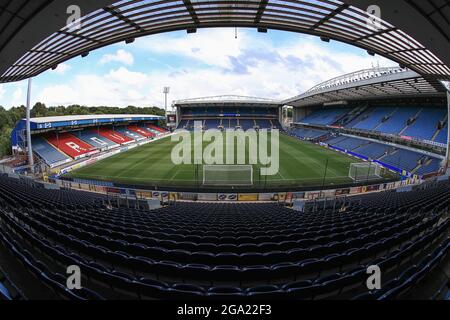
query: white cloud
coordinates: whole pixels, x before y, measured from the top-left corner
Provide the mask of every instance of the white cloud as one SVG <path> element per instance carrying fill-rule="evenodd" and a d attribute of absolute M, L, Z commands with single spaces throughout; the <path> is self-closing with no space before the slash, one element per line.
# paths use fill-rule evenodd
<path fill-rule="evenodd" d="M 26 96 L 25 91 L 22 87 L 22 85 L 17 85 L 15 90 L 13 92 L 12 97 L 12 101 L 11 105 L 14 106 L 18 106 L 25 105 L 26 103 Z"/>
<path fill-rule="evenodd" d="M 122 49 L 118 49 L 115 54 L 106 54 L 100 59 L 100 63 L 102 64 L 106 64 L 112 62 L 116 62 L 130 66 L 133 65 L 134 61 L 134 57 L 131 53 L 126 51 Z"/>
<path fill-rule="evenodd" d="M 56 85 L 50 86 L 44 88 L 34 100 L 42 102 L 50 106 L 75 104 L 74 103 L 81 98 L 80 96 L 74 88 L 70 85 Z"/>
<path fill-rule="evenodd" d="M 38 100 L 44 102 L 48 105 L 73 104 L 120 106 L 134 105 L 141 106 L 164 106 L 163 86 L 171 86 L 170 100 L 174 100 L 194 97 L 231 94 L 284 99 L 300 94 L 318 83 L 343 74 L 367 68 L 379 61 L 382 66 L 391 66 L 396 64 L 381 57 L 371 57 L 363 51 L 338 49 L 332 44 L 323 44 L 308 37 L 296 35 L 276 44 L 268 37 L 249 31 L 241 31 L 237 40 L 232 29 L 210 29 L 191 35 L 173 36 L 173 34 L 157 35 L 137 40 L 134 46 L 126 47 L 132 52 L 144 51 L 152 59 L 161 54 L 160 65 L 183 63 L 181 68 L 172 66 L 156 69 L 147 70 L 145 61 L 137 61 L 135 70 L 131 70 L 134 60 L 133 55 L 120 48 L 114 55 L 105 55 L 101 58 L 102 63 L 116 61 L 127 65 L 114 68 L 102 74 L 92 73 L 77 74 L 66 83 L 46 87 L 37 94 Z"/>

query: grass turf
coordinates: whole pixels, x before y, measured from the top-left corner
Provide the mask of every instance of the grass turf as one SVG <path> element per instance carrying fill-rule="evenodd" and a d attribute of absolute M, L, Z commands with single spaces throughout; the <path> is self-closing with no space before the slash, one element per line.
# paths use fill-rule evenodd
<path fill-rule="evenodd" d="M 70 178 L 89 179 L 135 185 L 149 186 L 178 186 L 193 187 L 202 183 L 202 169 L 195 165 L 174 165 L 171 160 L 172 148 L 177 144 L 168 137 L 133 149 L 79 169 L 66 175 Z M 259 175 L 259 165 L 254 165 L 253 186 L 258 187 L 299 187 L 320 186 L 324 183 L 328 186 L 338 184 L 352 183 L 352 181 L 348 176 L 350 164 L 359 161 L 355 159 L 310 143 L 301 141 L 285 135 L 280 135 L 280 168 L 277 175 L 264 177 Z M 326 166 L 326 176 L 324 180 Z"/>

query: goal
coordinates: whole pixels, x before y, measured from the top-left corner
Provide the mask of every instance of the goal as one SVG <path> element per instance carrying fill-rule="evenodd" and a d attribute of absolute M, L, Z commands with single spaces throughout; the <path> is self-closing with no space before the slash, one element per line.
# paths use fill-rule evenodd
<path fill-rule="evenodd" d="M 203 185 L 208 186 L 253 186 L 253 165 L 203 165 Z"/>
<path fill-rule="evenodd" d="M 356 182 L 376 180 L 382 178 L 381 168 L 378 164 L 370 162 L 366 162 L 362 163 L 350 163 L 349 176 L 352 180 Z"/>

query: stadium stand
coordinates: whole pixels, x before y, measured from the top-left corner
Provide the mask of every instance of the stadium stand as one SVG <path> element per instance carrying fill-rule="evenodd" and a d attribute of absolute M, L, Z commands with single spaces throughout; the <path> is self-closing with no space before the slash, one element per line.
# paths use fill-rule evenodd
<path fill-rule="evenodd" d="M 182 129 L 186 128 L 188 124 L 188 120 L 182 120 L 179 122 L 178 129 Z"/>
<path fill-rule="evenodd" d="M 428 108 L 427 107 L 426 112 L 424 108 L 422 110 L 416 119 L 403 133 L 403 135 L 408 136 L 414 137 L 427 140 L 431 140 L 433 136 L 436 132 L 438 127 L 439 122 L 446 116 L 446 109 Z"/>
<path fill-rule="evenodd" d="M 393 114 L 387 120 L 377 127 L 376 131 L 391 134 L 399 134 L 407 125 L 407 121 L 413 117 L 417 114 L 418 110 L 417 108 L 410 108 L 406 107 L 404 108 L 397 108 Z"/>
<path fill-rule="evenodd" d="M 369 141 L 364 140 L 360 139 L 352 138 L 349 137 L 334 144 L 333 145 L 337 146 L 345 150 L 351 151 L 362 146 L 369 144 Z"/>
<path fill-rule="evenodd" d="M 346 114 L 342 114 L 334 109 L 325 109 L 314 112 L 309 116 L 300 121 L 318 125 L 327 125 L 337 122 L 329 120 L 338 118 L 345 119 L 352 119 L 344 127 L 350 129 L 367 130 L 382 133 L 409 137 L 441 143 L 447 143 L 447 131 L 448 125 L 445 120 L 447 116 L 446 109 L 442 108 L 430 107 L 369 107 L 359 111 L 356 109 L 340 109 L 349 112 Z M 299 132 L 298 136 L 308 137 L 308 134 Z M 342 120 L 340 124 L 342 125 L 346 121 Z"/>
<path fill-rule="evenodd" d="M 153 130 L 155 130 L 161 133 L 165 133 L 168 131 L 166 130 L 161 128 L 154 125 L 148 124 L 147 127 Z"/>
<path fill-rule="evenodd" d="M 118 146 L 119 145 L 99 135 L 97 130 L 82 130 L 80 131 L 71 133 L 74 135 L 85 142 L 99 149 L 109 148 L 113 148 Z"/>
<path fill-rule="evenodd" d="M 337 147 L 341 149 L 354 152 L 358 154 L 374 160 L 378 159 L 382 156 L 385 155 L 389 147 L 385 145 L 377 143 L 372 142 L 365 140 L 352 137 L 340 136 L 342 137 L 335 138 L 325 142 L 329 144 L 329 145 Z"/>
<path fill-rule="evenodd" d="M 139 136 L 147 138 L 152 138 L 156 136 L 156 135 L 148 130 L 146 130 L 137 126 L 129 126 L 126 128 L 131 131 L 138 134 Z"/>
<path fill-rule="evenodd" d="M 238 120 L 236 119 L 229 119 L 229 126 L 227 126 L 231 129 L 235 129 L 238 125 Z"/>
<path fill-rule="evenodd" d="M 446 144 L 448 140 L 448 124 L 446 124 L 439 132 L 434 141 L 440 143 Z"/>
<path fill-rule="evenodd" d="M 205 121 L 205 125 L 206 129 L 218 129 L 218 128 L 220 125 L 220 120 L 218 119 L 215 119 L 211 120 L 207 120 Z"/>
<path fill-rule="evenodd" d="M 354 125 L 353 124 L 353 128 L 357 129 L 368 130 L 375 130 L 381 123 L 384 118 L 391 114 L 392 114 L 392 108 L 390 107 L 382 107 L 378 108 L 369 108 L 365 113 L 361 121 Z"/>
<path fill-rule="evenodd" d="M 298 138 L 303 139 L 317 139 L 328 134 L 326 131 L 319 130 L 313 129 L 295 128 L 290 131 L 290 134 Z"/>
<path fill-rule="evenodd" d="M 5 273 L 0 269 L 0 301 L 22 300 L 23 300 L 23 296 L 17 288 L 11 281 Z"/>
<path fill-rule="evenodd" d="M 430 159 L 424 160 L 424 164 L 414 173 L 416 173 L 420 175 L 424 175 L 432 173 L 439 171 L 440 167 L 440 162 L 441 164 L 442 160 L 432 158 Z"/>
<path fill-rule="evenodd" d="M 351 151 L 356 154 L 361 155 L 369 159 L 378 160 L 383 163 L 396 168 L 421 175 L 421 176 L 439 171 L 441 160 L 431 157 L 424 156 L 422 153 L 412 151 L 404 149 L 399 149 L 386 145 L 352 137 L 341 136 L 327 140 L 326 143 L 332 146 L 337 147 L 343 150 Z"/>
<path fill-rule="evenodd" d="M 41 158 L 50 166 L 68 161 L 70 158 L 65 155 L 58 150 L 43 138 L 42 137 L 34 136 L 32 140 L 34 152 Z"/>
<path fill-rule="evenodd" d="M 387 153 L 389 149 L 390 148 L 385 145 L 377 143 L 370 143 L 353 150 L 357 153 L 366 156 L 366 157 L 374 160 L 379 159 Z"/>
<path fill-rule="evenodd" d="M 47 141 L 67 155 L 75 159 L 87 154 L 94 152 L 95 148 L 89 144 L 68 133 L 54 134 L 56 133 L 50 133 L 44 136 L 47 140 Z"/>
<path fill-rule="evenodd" d="M 106 138 L 109 140 L 121 145 L 123 144 L 127 144 L 133 142 L 134 140 L 127 137 L 117 132 L 110 129 L 102 128 L 100 128 L 99 131 L 98 131 L 101 136 Z"/>
<path fill-rule="evenodd" d="M 310 124 L 326 125 L 330 125 L 335 123 L 347 113 L 352 109 L 345 108 L 335 109 L 329 108 L 331 109 L 325 109 L 316 111 L 311 114 L 300 120 L 300 122 Z"/>
<path fill-rule="evenodd" d="M 361 299 L 395 299 L 413 291 L 426 275 L 448 257 L 450 220 L 448 216 L 450 183 L 446 181 L 408 192 L 388 192 L 359 196 L 337 210 L 331 209 L 301 214 L 275 204 L 250 204 L 179 203 L 150 212 L 125 208 L 107 208 L 102 204 L 103 198 L 76 191 L 38 189 L 2 175 L 0 179 L 0 247 L 9 251 L 32 274 L 60 296 L 74 299 L 157 298 L 279 298 L 312 299 L 334 298 Z M 86 276 L 81 291 L 66 290 L 64 276 L 67 265 L 79 265 Z M 366 287 L 367 267 L 375 264 L 384 270 L 382 289 L 369 292 Z"/>
<path fill-rule="evenodd" d="M 128 127 L 124 126 L 117 126 L 119 127 L 114 127 L 114 130 L 122 135 L 134 140 L 135 141 L 143 140 L 144 138 L 144 136 L 129 129 Z"/>
<path fill-rule="evenodd" d="M 422 154 L 407 150 L 402 149 L 398 149 L 391 153 L 380 159 L 381 162 L 394 166 L 394 167 L 404 169 L 411 172 L 418 166 L 420 161 L 424 158 L 424 155 Z"/>

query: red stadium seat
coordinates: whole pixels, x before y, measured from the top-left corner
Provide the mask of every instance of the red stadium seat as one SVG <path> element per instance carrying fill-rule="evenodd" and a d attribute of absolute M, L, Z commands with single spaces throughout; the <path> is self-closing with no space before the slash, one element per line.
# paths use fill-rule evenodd
<path fill-rule="evenodd" d="M 120 144 L 124 144 L 129 143 L 135 141 L 119 133 L 109 129 L 105 129 L 103 128 L 98 131 L 98 132 L 100 135 L 106 138 L 115 143 Z"/>
<path fill-rule="evenodd" d="M 66 154 L 73 158 L 76 158 L 86 154 L 94 152 L 97 149 L 83 141 L 68 133 L 63 133 L 58 135 L 54 134 L 49 134 L 44 137 L 54 146 Z"/>
<path fill-rule="evenodd" d="M 136 126 L 128 126 L 128 130 L 132 131 L 139 134 L 140 135 L 146 137 L 146 138 L 155 137 L 155 134 L 152 133 L 142 128 L 140 128 Z"/>
<path fill-rule="evenodd" d="M 148 124 L 147 127 L 153 130 L 155 130 L 162 133 L 166 133 L 167 131 L 161 128 L 154 125 Z"/>

